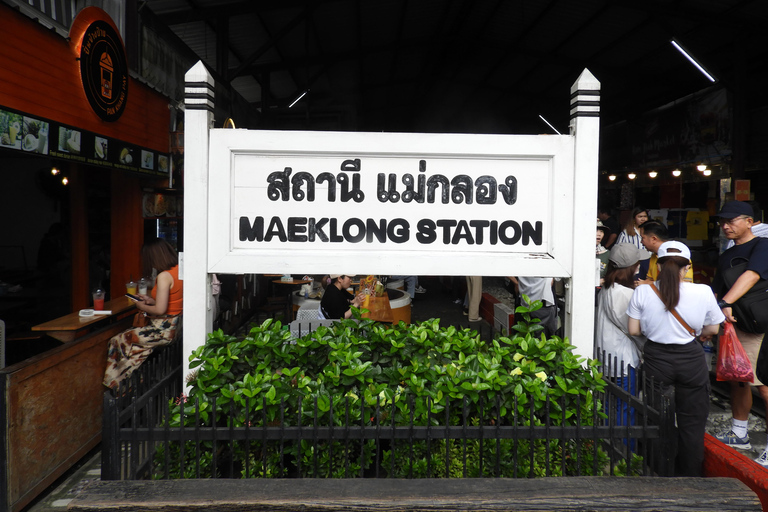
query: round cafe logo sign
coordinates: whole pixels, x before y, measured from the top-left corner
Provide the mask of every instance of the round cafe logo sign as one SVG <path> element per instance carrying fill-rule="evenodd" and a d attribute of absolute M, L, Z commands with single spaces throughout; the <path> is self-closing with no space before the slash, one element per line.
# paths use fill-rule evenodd
<path fill-rule="evenodd" d="M 111 25 L 104 21 L 98 20 L 90 24 L 84 33 L 80 53 L 80 69 L 84 90 L 88 100 L 95 113 L 102 119 L 106 121 L 117 121 L 123 113 L 127 102 L 128 82 L 127 61 L 121 39 Z"/>

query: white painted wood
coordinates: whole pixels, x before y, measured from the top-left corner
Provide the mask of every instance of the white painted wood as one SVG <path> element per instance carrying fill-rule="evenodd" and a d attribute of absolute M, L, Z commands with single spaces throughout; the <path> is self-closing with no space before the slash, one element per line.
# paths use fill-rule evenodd
<path fill-rule="evenodd" d="M 501 135 L 360 133 L 348 132 L 289 132 L 210 129 L 213 117 L 208 111 L 186 111 L 185 224 L 185 356 L 203 343 L 212 323 L 207 303 L 209 292 L 208 273 L 287 273 L 300 275 L 338 272 L 368 274 L 465 275 L 469 274 L 562 277 L 567 279 L 566 335 L 581 356 L 592 356 L 594 307 L 594 225 L 596 213 L 599 117 L 574 117 L 570 135 L 513 136 Z M 403 177 L 442 174 L 450 180 L 461 173 L 471 177 L 492 176 L 499 184 L 512 175 L 517 179 L 517 201 L 507 205 L 499 194 L 495 204 L 425 202 L 381 202 L 377 193 L 379 173 L 388 181 L 390 172 L 396 176 L 398 192 L 404 192 Z M 258 216 L 265 218 L 264 235 L 273 217 L 287 227 L 289 218 L 339 219 L 340 224 L 355 219 L 408 223 L 408 238 L 396 242 L 392 239 L 355 241 L 345 238 L 337 242 L 240 239 L 240 217 L 252 224 Z M 542 223 L 540 243 L 490 244 L 487 230 L 483 243 L 467 243 L 469 236 L 459 237 L 458 243 L 443 243 L 441 236 L 429 243 L 416 237 L 420 221 L 443 220 L 465 221 L 478 220 Z M 316 185 L 314 202 L 291 196 L 286 201 L 269 198 L 269 175 L 291 167 L 291 177 L 304 170 L 317 179 L 320 173 L 359 175 L 364 200 L 342 202 L 339 185 L 335 201 L 328 200 L 328 185 Z M 585 100 L 599 104 L 599 82 L 585 69 L 571 91 L 593 91 Z M 188 73 L 187 80 L 213 83 L 201 63 Z M 342 161 L 360 159 L 360 172 L 341 172 Z M 598 112 L 600 106 L 588 105 L 582 111 L 577 103 L 573 112 Z M 419 161 L 426 161 L 426 171 L 420 174 Z"/>
<path fill-rule="evenodd" d="M 184 377 L 189 373 L 189 357 L 198 346 L 204 344 L 207 334 L 212 331 L 212 319 L 213 313 L 208 299 L 211 294 L 210 281 L 207 271 L 207 248 L 208 240 L 206 228 L 208 221 L 208 190 L 209 178 L 208 171 L 209 131 L 213 124 L 213 114 L 211 110 L 190 108 L 195 105 L 209 105 L 212 109 L 212 100 L 204 99 L 186 99 L 185 120 L 184 217 L 184 298 L 183 343 Z M 207 83 L 213 89 L 214 82 L 212 77 L 200 60 L 185 75 L 186 83 Z M 205 94 L 207 90 L 204 86 L 186 90 L 187 93 Z"/>
<path fill-rule="evenodd" d="M 218 206 L 211 212 L 209 228 L 209 272 L 250 273 L 258 266 L 259 272 L 305 274 L 310 273 L 329 273 L 344 266 L 344 272 L 394 274 L 404 272 L 421 275 L 467 275 L 467 268 L 483 268 L 485 275 L 523 275 L 546 270 L 550 276 L 568 276 L 571 258 L 569 221 L 573 199 L 569 185 L 573 174 L 573 138 L 569 136 L 534 136 L 253 131 L 212 130 L 211 137 L 211 168 L 219 170 L 210 185 L 211 201 Z M 285 228 L 291 218 L 337 219 L 340 225 L 350 219 L 391 223 L 400 218 L 408 222 L 408 241 L 379 240 L 350 242 L 240 240 L 238 223 L 243 216 L 252 224 L 258 216 L 264 219 L 264 233 L 271 219 L 277 218 Z M 377 195 L 379 175 L 389 182 L 389 173 L 396 175 L 397 191 L 404 192 L 403 177 L 410 174 L 414 179 L 440 174 L 450 179 L 463 174 L 475 180 L 482 176 L 493 176 L 500 185 L 511 175 L 517 179 L 517 200 L 510 206 L 498 195 L 495 204 L 478 204 L 473 190 L 473 204 L 442 203 L 438 187 L 435 202 L 382 202 Z M 304 170 L 316 178 L 325 171 L 337 176 L 359 174 L 362 201 L 341 202 L 338 187 L 335 202 L 328 199 L 328 184 L 316 185 L 314 201 L 270 199 L 268 192 L 269 174 L 291 167 L 291 177 Z M 437 239 L 428 243 L 417 239 L 419 222 L 449 220 L 458 222 L 491 221 L 500 226 L 506 221 L 515 221 L 520 225 L 541 223 L 541 245 L 491 243 L 490 228 L 483 230 L 483 243 L 477 243 L 477 230 L 470 226 L 470 237 L 462 237 L 458 244 L 443 242 L 444 229 L 437 227 Z M 360 172 L 341 173 L 341 163 L 349 159 L 360 159 Z M 426 163 L 426 172 L 419 172 L 420 160 Z M 556 223 L 555 218 L 567 219 L 565 223 Z M 504 232 L 514 233 L 514 226 Z"/>
<path fill-rule="evenodd" d="M 577 200 L 573 203 L 572 226 L 573 275 L 567 284 L 565 326 L 565 334 L 576 348 L 573 352 L 587 358 L 593 357 L 594 345 L 595 285 L 594 280 L 595 240 L 594 242 L 597 201 L 599 132 L 599 117 L 581 116 L 577 115 L 571 122 L 571 135 L 575 137 L 573 196 Z M 578 91 L 593 93 L 575 97 L 575 101 L 593 103 L 599 100 L 600 83 L 586 68 L 571 88 L 572 95 Z M 588 105 L 572 109 L 572 115 L 577 111 L 595 113 L 599 112 L 599 107 Z"/>

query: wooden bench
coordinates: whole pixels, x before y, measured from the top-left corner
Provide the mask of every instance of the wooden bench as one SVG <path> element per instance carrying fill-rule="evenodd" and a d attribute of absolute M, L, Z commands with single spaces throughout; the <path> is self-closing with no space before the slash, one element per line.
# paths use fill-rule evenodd
<path fill-rule="evenodd" d="M 761 511 L 761 504 L 755 493 L 738 480 L 725 478 L 584 477 L 526 479 L 431 479 L 413 480 L 391 479 L 296 479 L 105 481 L 94 482 L 71 501 L 67 511 L 91 512 L 105 510 L 136 511 L 252 511 L 269 512 L 302 510 L 306 512 L 321 511 L 367 512 L 376 511 L 528 511 L 687 511 Z"/>

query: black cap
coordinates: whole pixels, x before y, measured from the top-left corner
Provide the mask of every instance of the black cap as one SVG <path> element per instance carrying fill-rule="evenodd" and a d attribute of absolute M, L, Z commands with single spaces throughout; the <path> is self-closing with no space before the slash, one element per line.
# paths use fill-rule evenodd
<path fill-rule="evenodd" d="M 725 203 L 722 208 L 719 214 L 714 216 L 727 219 L 732 219 L 741 216 L 747 216 L 753 218 L 754 214 L 752 206 L 745 202 L 732 200 Z"/>

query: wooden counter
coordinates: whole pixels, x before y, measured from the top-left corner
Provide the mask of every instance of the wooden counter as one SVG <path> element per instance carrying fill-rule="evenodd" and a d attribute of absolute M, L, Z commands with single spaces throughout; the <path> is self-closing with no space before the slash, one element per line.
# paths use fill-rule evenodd
<path fill-rule="evenodd" d="M 384 322 L 393 323 L 394 318 L 390 304 L 389 296 L 378 297 L 372 296 L 366 296 L 362 308 L 371 311 L 368 313 L 363 313 L 362 318 L 369 318 L 379 322 Z"/>
<path fill-rule="evenodd" d="M 32 327 L 32 331 L 43 331 L 48 335 L 63 342 L 70 342 L 90 331 L 91 326 L 100 322 L 104 322 L 98 327 L 114 322 L 134 313 L 136 309 L 135 304 L 132 300 L 124 296 L 105 302 L 105 310 L 111 311 L 111 313 L 84 317 L 79 316 L 79 312 L 75 312 L 53 320 Z"/>

